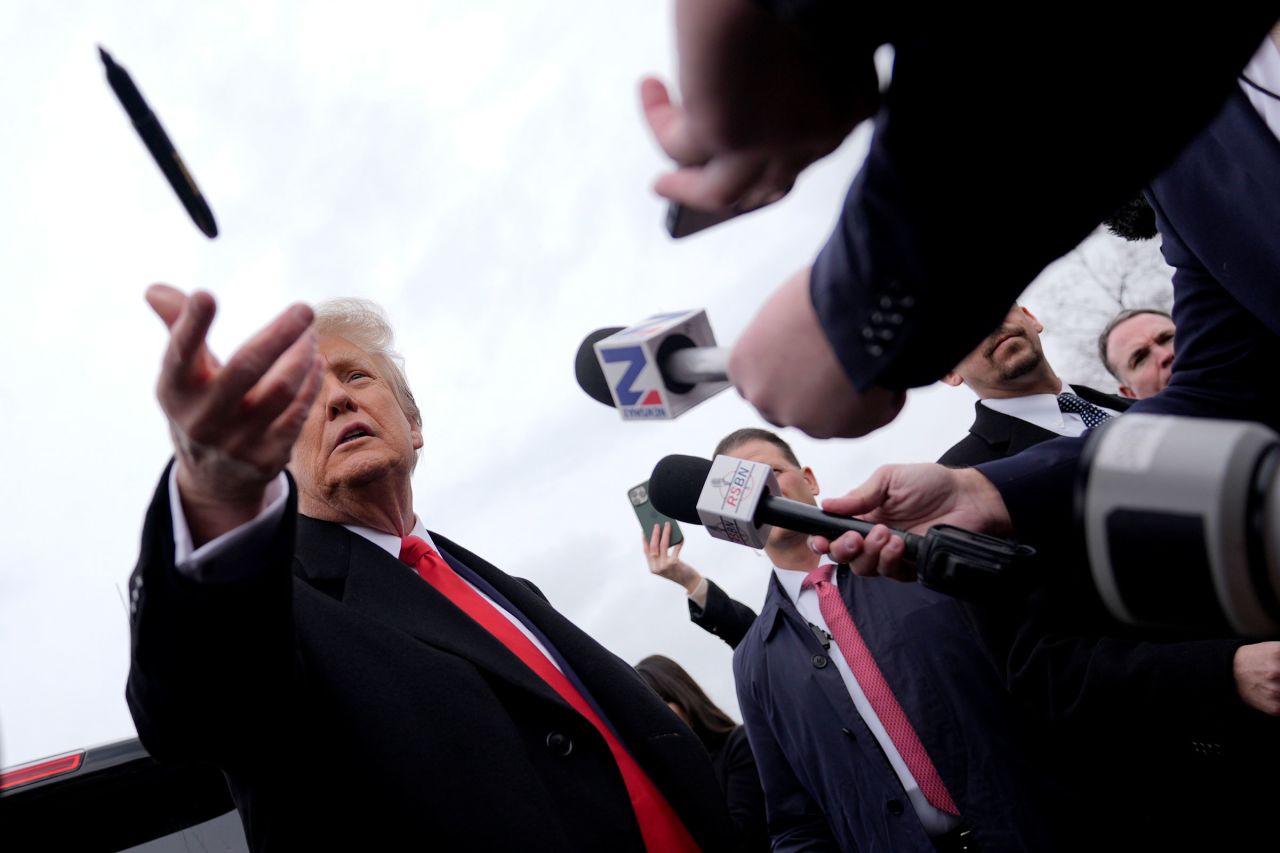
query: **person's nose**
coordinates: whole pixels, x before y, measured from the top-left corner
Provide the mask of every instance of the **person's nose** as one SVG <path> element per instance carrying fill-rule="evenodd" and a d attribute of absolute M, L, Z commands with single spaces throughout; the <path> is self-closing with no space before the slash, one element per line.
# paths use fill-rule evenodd
<path fill-rule="evenodd" d="M 322 391 L 326 416 L 331 422 L 345 412 L 353 412 L 358 410 L 358 406 L 345 387 L 337 378 L 331 376 L 326 378 L 324 387 Z"/>

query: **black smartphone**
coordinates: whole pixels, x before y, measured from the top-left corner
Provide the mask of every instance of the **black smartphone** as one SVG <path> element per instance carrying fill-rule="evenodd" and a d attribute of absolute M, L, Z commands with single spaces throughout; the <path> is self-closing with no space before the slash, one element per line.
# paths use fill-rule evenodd
<path fill-rule="evenodd" d="M 686 237 L 735 217 L 744 211 L 732 211 L 710 212 L 688 207 L 678 202 L 672 202 L 668 207 L 666 219 L 666 227 L 670 236 L 675 239 Z"/>
<path fill-rule="evenodd" d="M 649 499 L 648 480 L 627 490 L 628 497 L 640 523 L 643 532 L 646 537 L 651 537 L 655 525 L 660 526 L 669 521 L 672 527 L 669 546 L 673 546 L 682 542 L 683 538 L 678 522 L 664 515 L 655 509 Z"/>

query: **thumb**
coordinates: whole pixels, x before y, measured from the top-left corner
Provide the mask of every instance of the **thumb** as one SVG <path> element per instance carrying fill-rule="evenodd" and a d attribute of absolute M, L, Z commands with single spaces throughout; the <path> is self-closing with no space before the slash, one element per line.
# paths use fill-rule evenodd
<path fill-rule="evenodd" d="M 181 291 L 167 284 L 157 283 L 147 288 L 145 295 L 146 300 L 152 309 L 170 329 L 174 326 L 185 305 L 188 297 Z"/>
<path fill-rule="evenodd" d="M 822 508 L 826 511 L 848 516 L 857 516 L 864 515 L 879 508 L 888 498 L 891 467 L 881 467 L 869 479 L 844 496 L 827 499 L 822 502 Z"/>

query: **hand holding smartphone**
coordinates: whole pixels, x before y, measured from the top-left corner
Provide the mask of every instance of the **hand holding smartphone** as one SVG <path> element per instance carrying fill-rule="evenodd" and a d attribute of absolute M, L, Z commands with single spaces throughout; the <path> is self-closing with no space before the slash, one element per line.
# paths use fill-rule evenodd
<path fill-rule="evenodd" d="M 683 541 L 683 536 L 677 521 L 657 511 L 652 505 L 649 499 L 648 488 L 648 480 L 627 490 L 628 497 L 639 521 L 644 536 L 648 537 L 652 535 L 655 526 L 661 527 L 665 523 L 670 523 L 672 528 L 668 546 L 674 546 Z"/>

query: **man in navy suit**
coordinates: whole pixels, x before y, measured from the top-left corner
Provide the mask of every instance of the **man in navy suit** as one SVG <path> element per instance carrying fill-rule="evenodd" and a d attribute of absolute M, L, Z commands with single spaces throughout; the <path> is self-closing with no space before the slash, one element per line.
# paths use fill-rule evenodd
<path fill-rule="evenodd" d="M 345 299 L 319 309 L 292 306 L 221 366 L 204 345 L 215 308 L 211 296 L 156 285 L 147 298 L 172 331 L 157 388 L 176 451 L 147 516 L 142 552 L 132 583 L 133 658 L 126 695 L 142 742 L 160 760 L 202 760 L 224 770 L 253 850 L 369 850 L 392 849 L 594 851 L 728 850 L 732 845 L 728 815 L 704 747 L 624 662 L 607 652 L 551 608 L 538 591 L 425 528 L 415 513 L 410 475 L 422 444 L 423 418 L 393 353 L 390 327 L 371 303 Z"/>
<path fill-rule="evenodd" d="M 820 568 L 820 558 L 806 546 L 805 535 L 775 527 L 764 550 L 774 564 L 764 608 L 734 653 L 734 671 L 740 706 L 765 791 L 768 820 L 775 850 L 1042 851 L 1054 846 L 1039 796 L 1042 782 L 1033 771 L 1006 691 L 962 604 L 923 587 L 856 578 L 841 568 L 831 576 L 879 675 L 866 671 L 866 658 L 850 646 L 806 579 Z M 771 465 L 785 497 L 812 504 L 819 487 L 815 476 L 777 435 L 763 430 L 742 429 L 724 438 L 715 452 Z M 880 704 L 880 677 L 911 726 L 928 763 L 925 767 L 895 726 L 896 712 Z M 947 792 L 945 797 L 929 786 L 933 780 Z"/>

